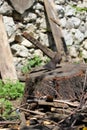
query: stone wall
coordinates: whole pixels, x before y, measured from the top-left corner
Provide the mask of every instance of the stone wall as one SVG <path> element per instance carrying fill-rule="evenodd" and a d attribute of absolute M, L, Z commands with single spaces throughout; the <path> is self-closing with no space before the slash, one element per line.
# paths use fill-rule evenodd
<path fill-rule="evenodd" d="M 0 3 L 0 14 L 2 14 L 6 29 L 13 56 L 14 56 L 14 63 L 16 67 L 17 70 L 19 70 L 23 67 L 22 66 L 26 64 L 27 60 L 31 59 L 34 55 L 40 55 L 43 60 L 43 62 L 46 58 L 41 51 L 33 46 L 31 42 L 27 41 L 26 39 L 21 36 L 22 32 L 25 31 L 29 32 L 44 45 L 53 49 L 55 49 L 55 47 L 51 31 L 46 15 L 46 12 L 45 12 L 43 0 L 33 0 L 35 1 L 28 0 L 29 3 L 29 1 L 31 2 L 31 6 L 24 8 L 24 11 L 22 7 L 19 11 L 15 6 L 14 3 L 10 3 L 13 1 L 11 0 L 1 0 Z M 84 2 L 79 1 L 65 0 L 54 0 L 55 2 L 55 8 L 58 14 L 58 16 L 60 20 L 61 25 L 63 34 L 71 57 L 73 62 L 78 62 L 82 61 L 82 62 L 87 60 L 87 9 L 86 4 L 87 6 L 87 1 L 85 0 L 82 1 Z"/>

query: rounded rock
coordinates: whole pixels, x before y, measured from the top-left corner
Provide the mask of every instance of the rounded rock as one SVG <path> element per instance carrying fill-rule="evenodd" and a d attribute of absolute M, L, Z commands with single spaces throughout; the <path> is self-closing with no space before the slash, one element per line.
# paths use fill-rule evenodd
<path fill-rule="evenodd" d="M 83 49 L 82 54 L 82 58 L 87 59 L 87 51 Z"/>
<path fill-rule="evenodd" d="M 69 48 L 69 53 L 71 57 L 76 58 L 78 55 L 78 53 L 75 47 L 73 46 Z"/>
<path fill-rule="evenodd" d="M 75 33 L 75 38 L 79 43 L 83 41 L 84 39 L 84 34 L 80 32 L 81 31 L 77 29 Z"/>
<path fill-rule="evenodd" d="M 66 2 L 66 0 L 55 0 L 55 4 L 65 4 Z"/>
<path fill-rule="evenodd" d="M 87 38 L 85 41 L 84 40 L 82 45 L 85 50 L 87 50 Z"/>

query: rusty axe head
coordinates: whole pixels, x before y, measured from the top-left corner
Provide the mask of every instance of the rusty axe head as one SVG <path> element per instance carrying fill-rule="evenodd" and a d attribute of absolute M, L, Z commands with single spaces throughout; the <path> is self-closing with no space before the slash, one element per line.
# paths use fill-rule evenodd
<path fill-rule="evenodd" d="M 54 59 L 53 57 L 45 66 L 44 64 L 44 68 L 48 70 L 52 70 L 56 68 L 57 62 L 59 65 L 62 59 L 62 57 L 60 53 L 55 53 Z"/>

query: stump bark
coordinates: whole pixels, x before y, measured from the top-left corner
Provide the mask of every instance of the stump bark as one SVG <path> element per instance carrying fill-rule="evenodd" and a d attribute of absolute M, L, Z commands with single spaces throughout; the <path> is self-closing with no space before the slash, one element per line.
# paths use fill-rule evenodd
<path fill-rule="evenodd" d="M 52 96 L 53 98 L 60 99 L 76 99 L 80 100 L 83 89 L 83 85 L 85 74 L 85 72 L 87 64 L 78 64 L 66 63 L 64 64 L 58 65 L 55 70 L 49 71 L 45 69 L 43 68 L 45 67 L 41 67 L 33 69 L 30 73 L 27 74 L 26 79 L 25 89 L 24 93 L 23 102 L 21 103 L 25 103 L 29 97 L 30 97 L 34 96 L 39 98 L 45 96 Z"/>

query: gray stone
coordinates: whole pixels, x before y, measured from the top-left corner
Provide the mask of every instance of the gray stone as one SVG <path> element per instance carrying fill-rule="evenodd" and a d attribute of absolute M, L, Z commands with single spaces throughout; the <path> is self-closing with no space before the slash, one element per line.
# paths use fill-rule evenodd
<path fill-rule="evenodd" d="M 0 0 L 0 7 L 4 2 L 4 0 Z"/>
<path fill-rule="evenodd" d="M 87 8 L 87 0 L 84 0 L 83 3 Z"/>
<path fill-rule="evenodd" d="M 86 13 L 83 11 L 78 13 L 77 12 L 76 17 L 82 20 L 83 21 L 85 21 L 86 17 Z"/>
<path fill-rule="evenodd" d="M 69 31 L 74 35 L 75 35 L 76 30 L 77 29 L 73 28 Z"/>
<path fill-rule="evenodd" d="M 77 6 L 78 2 L 78 0 L 66 0 L 67 4 L 67 5 L 71 5 L 72 7 L 72 5 Z"/>
<path fill-rule="evenodd" d="M 33 35 L 34 33 L 37 28 L 36 26 L 31 23 L 27 23 L 26 27 L 25 28 L 29 34 L 30 33 L 32 32 Z"/>
<path fill-rule="evenodd" d="M 22 72 L 21 72 L 23 65 L 24 67 L 27 63 L 28 58 L 27 60 L 27 58 L 15 57 L 14 58 L 14 63 L 16 67 L 18 77 L 19 76 L 20 76 Z"/>
<path fill-rule="evenodd" d="M 85 38 L 87 38 L 87 32 L 86 30 L 84 37 Z"/>
<path fill-rule="evenodd" d="M 73 59 L 73 62 L 76 63 L 82 63 L 83 61 L 82 57 L 78 58 L 80 57 L 77 57 Z"/>
<path fill-rule="evenodd" d="M 36 21 L 37 17 L 38 16 L 34 13 L 30 12 L 27 16 L 27 17 L 24 18 L 24 22 L 26 23 Z"/>
<path fill-rule="evenodd" d="M 45 46 L 49 47 L 49 43 L 48 36 L 46 34 L 42 33 L 39 34 L 40 38 L 40 42 Z"/>
<path fill-rule="evenodd" d="M 63 35 L 66 42 L 66 45 L 69 46 L 73 44 L 73 38 L 72 34 L 68 31 L 67 30 L 63 30 Z"/>
<path fill-rule="evenodd" d="M 76 58 L 78 55 L 78 53 L 75 47 L 73 46 L 72 45 L 69 49 L 69 52 L 70 56 Z"/>
<path fill-rule="evenodd" d="M 87 50 L 87 40 L 86 38 L 84 42 L 83 40 L 83 45 L 82 43 L 83 48 Z"/>
<path fill-rule="evenodd" d="M 42 14 L 40 10 L 35 9 L 35 12 L 38 16 L 42 16 Z"/>
<path fill-rule="evenodd" d="M 14 22 L 12 17 L 3 16 L 4 23 L 6 28 L 7 33 L 9 37 L 16 31 L 16 26 Z"/>
<path fill-rule="evenodd" d="M 85 29 L 87 30 L 87 22 L 84 22 Z"/>
<path fill-rule="evenodd" d="M 22 24 L 24 23 L 19 22 L 18 24 L 17 22 L 17 29 L 26 29 L 26 25 Z"/>
<path fill-rule="evenodd" d="M 25 46 L 25 47 L 29 48 L 33 47 L 32 43 L 26 39 L 24 37 L 23 40 L 21 43 L 21 45 Z"/>
<path fill-rule="evenodd" d="M 57 11 L 58 15 L 59 18 L 63 18 L 65 14 L 64 12 L 64 8 L 62 6 L 58 5 L 55 6 L 55 7 Z"/>
<path fill-rule="evenodd" d="M 71 16 L 75 15 L 76 10 L 69 5 L 67 5 L 65 9 L 65 15 L 70 17 Z"/>
<path fill-rule="evenodd" d="M 16 56 L 24 57 L 26 58 L 32 55 L 27 51 L 25 50 L 23 51 L 18 52 L 17 51 Z"/>
<path fill-rule="evenodd" d="M 32 54 L 34 54 L 35 49 L 34 48 L 30 48 L 32 49 L 29 49 L 29 52 Z"/>
<path fill-rule="evenodd" d="M 13 57 L 14 65 L 17 66 L 23 59 L 20 57 Z"/>
<path fill-rule="evenodd" d="M 2 6 L 1 4 L 0 7 L 0 14 L 7 15 L 11 15 L 12 13 L 12 9 L 8 4 L 8 3 L 4 1 L 4 3 L 2 4 L 3 1 L 1 1 Z"/>
<path fill-rule="evenodd" d="M 84 39 L 84 34 L 80 32 L 81 31 L 77 29 L 75 33 L 75 38 L 78 42 L 79 43 L 83 41 Z"/>
<path fill-rule="evenodd" d="M 35 1 L 36 0 L 10 0 L 10 1 L 15 9 L 15 10 L 21 14 L 23 14 L 25 10 L 29 9 L 33 4 Z"/>
<path fill-rule="evenodd" d="M 42 25 L 40 24 L 44 22 L 42 21 L 46 21 L 44 19 L 39 17 L 39 18 L 36 19 L 36 24 L 38 25 Z M 45 22 L 45 23 L 46 23 L 47 22 Z"/>
<path fill-rule="evenodd" d="M 15 41 L 15 33 L 14 33 L 10 36 L 12 37 L 8 37 L 8 42 L 11 43 Z"/>
<path fill-rule="evenodd" d="M 60 21 L 61 27 L 65 28 L 67 23 L 65 16 L 64 18 L 60 19 Z"/>
<path fill-rule="evenodd" d="M 44 19 L 38 19 L 37 24 L 40 23 L 40 27 L 39 28 L 41 31 L 42 32 L 46 31 L 44 32 L 46 32 L 47 27 L 46 20 Z"/>
<path fill-rule="evenodd" d="M 66 2 L 66 0 L 55 0 L 55 4 L 65 4 Z"/>
<path fill-rule="evenodd" d="M 76 6 L 82 8 L 87 7 L 87 1 L 85 0 L 82 2 L 84 3 L 80 3 Z"/>
<path fill-rule="evenodd" d="M 86 26 L 84 26 L 85 24 L 83 21 L 82 24 L 81 23 L 78 29 L 83 33 L 87 32 L 86 31 Z"/>
<path fill-rule="evenodd" d="M 82 58 L 87 59 L 87 51 L 83 49 L 81 53 L 82 53 Z"/>
<path fill-rule="evenodd" d="M 70 20 L 72 19 L 68 19 L 66 23 L 66 27 L 67 29 L 71 29 L 74 28 L 74 25 L 72 21 Z"/>
<path fill-rule="evenodd" d="M 33 55 L 36 56 L 38 56 L 42 58 L 43 57 L 43 53 L 40 49 L 36 49 L 38 50 L 35 50 Z"/>
<path fill-rule="evenodd" d="M 87 22 L 84 24 L 86 32 L 85 30 L 85 36 L 83 37 L 87 38 Z"/>
<path fill-rule="evenodd" d="M 78 28 L 81 22 L 81 20 L 79 18 L 75 17 L 71 17 L 71 19 L 70 19 L 74 26 L 74 28 Z"/>
<path fill-rule="evenodd" d="M 85 20 L 86 20 L 87 23 L 87 15 Z"/>
<path fill-rule="evenodd" d="M 12 51 L 13 51 L 16 56 L 24 57 L 28 57 L 29 56 L 29 52 L 27 48 L 22 45 L 15 44 L 11 46 Z"/>
<path fill-rule="evenodd" d="M 38 3 L 35 5 L 35 9 L 38 10 L 42 10 L 43 12 L 44 8 L 40 3 Z"/>

